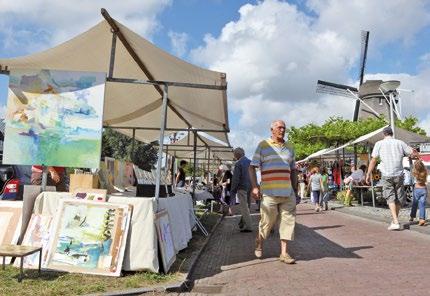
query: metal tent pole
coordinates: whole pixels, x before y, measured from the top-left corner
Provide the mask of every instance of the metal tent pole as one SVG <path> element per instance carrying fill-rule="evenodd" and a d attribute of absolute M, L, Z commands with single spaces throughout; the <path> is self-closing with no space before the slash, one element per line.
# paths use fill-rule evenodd
<path fill-rule="evenodd" d="M 193 171 L 193 180 L 192 195 L 193 201 L 195 197 L 195 192 L 196 184 L 195 180 L 196 174 L 196 156 L 197 136 L 197 132 L 195 131 L 193 132 L 194 136 L 194 140 L 193 151 L 194 156 Z"/>
<path fill-rule="evenodd" d="M 132 132 L 132 145 L 129 157 L 130 157 L 130 159 L 132 162 L 134 158 L 135 142 L 135 137 L 136 129 L 133 129 Z"/>
<path fill-rule="evenodd" d="M 392 129 L 393 133 L 393 138 L 395 138 L 395 132 L 394 115 L 393 105 L 394 103 L 393 93 L 391 92 L 389 93 L 390 103 L 390 125 Z"/>
<path fill-rule="evenodd" d="M 373 180 L 373 175 L 371 175 L 371 179 L 370 177 L 371 183 L 372 200 L 373 207 L 375 207 L 375 196 Z M 371 149 L 369 144 L 368 147 L 368 168 L 371 160 Z"/>
<path fill-rule="evenodd" d="M 168 90 L 168 85 L 164 85 L 163 92 L 162 112 L 161 115 L 161 125 L 159 143 L 158 160 L 157 164 L 156 179 L 156 184 L 155 193 L 156 207 L 155 205 L 156 213 L 158 210 L 158 203 L 160 186 L 161 172 L 161 167 L 163 154 L 164 134 L 166 125 L 167 113 Z"/>

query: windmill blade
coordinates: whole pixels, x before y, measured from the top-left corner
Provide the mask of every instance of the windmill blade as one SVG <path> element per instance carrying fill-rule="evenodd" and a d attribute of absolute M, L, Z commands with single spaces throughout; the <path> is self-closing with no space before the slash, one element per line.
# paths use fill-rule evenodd
<path fill-rule="evenodd" d="M 367 53 L 368 48 L 369 36 L 370 32 L 368 31 L 361 31 L 361 47 L 360 62 L 359 67 L 360 65 L 359 75 L 360 85 L 363 84 L 365 68 L 366 67 Z"/>
<path fill-rule="evenodd" d="M 355 98 L 350 92 L 357 94 L 358 92 L 357 88 L 350 86 L 335 83 L 319 80 L 317 82 L 317 87 L 316 91 L 317 93 L 321 93 L 333 95 L 346 97 L 351 98 Z"/>
<path fill-rule="evenodd" d="M 369 31 L 362 31 L 361 34 L 361 47 L 360 62 L 359 67 L 360 65 L 359 76 L 359 81 L 360 81 L 359 85 L 360 87 L 363 83 L 364 79 L 364 74 L 366 63 L 367 58 L 367 54 L 369 38 Z M 360 108 L 360 100 L 356 100 L 356 102 L 353 117 L 353 121 L 357 121 L 358 119 L 359 112 Z"/>

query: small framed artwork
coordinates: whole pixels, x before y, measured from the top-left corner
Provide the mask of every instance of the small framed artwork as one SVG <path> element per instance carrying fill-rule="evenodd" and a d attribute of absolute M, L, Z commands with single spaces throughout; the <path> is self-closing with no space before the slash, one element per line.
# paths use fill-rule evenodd
<path fill-rule="evenodd" d="M 159 247 L 163 264 L 164 273 L 167 273 L 173 263 L 176 259 L 176 252 L 173 241 L 173 237 L 170 223 L 169 216 L 167 210 L 163 210 L 155 214 L 155 221 L 157 232 Z"/>

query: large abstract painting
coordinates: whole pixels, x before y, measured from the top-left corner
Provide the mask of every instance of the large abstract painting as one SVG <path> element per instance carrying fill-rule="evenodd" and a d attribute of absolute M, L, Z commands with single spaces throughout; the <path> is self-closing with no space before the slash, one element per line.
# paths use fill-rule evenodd
<path fill-rule="evenodd" d="M 72 272 L 114 276 L 120 275 L 131 215 L 131 206 L 127 205 L 77 200 L 62 200 L 58 211 L 57 212 L 49 244 L 49 252 L 47 262 L 47 268 Z"/>
<path fill-rule="evenodd" d="M 71 72 L 48 70 L 15 70 L 10 72 L 9 90 L 5 120 L 5 134 L 3 164 L 38 165 L 74 167 L 98 168 L 100 159 L 102 123 L 105 82 L 105 73 Z"/>
<path fill-rule="evenodd" d="M 0 245 L 11 244 L 16 244 L 20 235 L 22 219 L 22 209 L 23 205 L 22 201 L 0 201 Z M 9 263 L 11 258 L 7 256 L 6 263 Z"/>

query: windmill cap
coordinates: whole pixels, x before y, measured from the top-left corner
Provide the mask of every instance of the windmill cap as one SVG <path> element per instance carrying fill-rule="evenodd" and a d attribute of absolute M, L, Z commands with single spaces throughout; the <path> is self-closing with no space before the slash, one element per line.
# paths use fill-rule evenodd
<path fill-rule="evenodd" d="M 393 131 L 391 127 L 387 126 L 389 127 L 385 127 L 383 130 L 383 134 L 388 135 L 393 135 Z"/>

